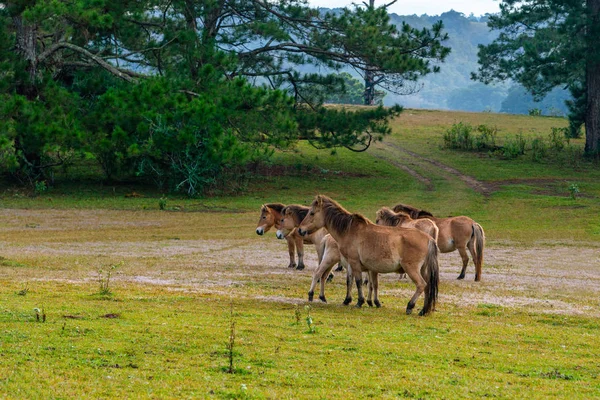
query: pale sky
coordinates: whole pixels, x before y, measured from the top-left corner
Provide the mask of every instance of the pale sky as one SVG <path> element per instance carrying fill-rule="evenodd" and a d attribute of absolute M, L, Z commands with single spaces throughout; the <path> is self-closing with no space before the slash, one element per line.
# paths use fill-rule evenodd
<path fill-rule="evenodd" d="M 499 12 L 499 0 L 399 0 L 389 8 L 389 12 L 401 15 L 410 15 L 414 14 L 419 15 L 425 14 L 432 15 L 438 15 L 444 12 L 450 11 L 452 9 L 468 16 L 471 12 L 476 16 L 484 15 L 486 13 L 494 13 Z M 362 0 L 308 0 L 309 4 L 316 7 L 333 8 L 349 6 L 353 3 L 362 4 Z M 388 0 L 375 0 L 376 6 L 391 2 Z"/>

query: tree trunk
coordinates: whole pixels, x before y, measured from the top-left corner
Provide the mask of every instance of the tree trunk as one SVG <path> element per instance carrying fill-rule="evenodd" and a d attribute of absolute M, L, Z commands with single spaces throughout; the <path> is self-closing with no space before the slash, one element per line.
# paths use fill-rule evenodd
<path fill-rule="evenodd" d="M 374 105 L 375 92 L 374 79 L 374 74 L 369 68 L 365 72 L 365 80 L 364 103 L 366 105 Z M 369 8 L 374 9 L 374 0 L 369 0 Z"/>
<path fill-rule="evenodd" d="M 22 88 L 23 94 L 30 98 L 35 97 L 33 86 L 37 73 L 37 25 L 28 24 L 24 22 L 21 15 L 13 16 L 13 24 L 15 29 L 16 39 L 16 52 L 21 55 L 22 58 L 28 62 L 27 70 L 29 74 L 30 80 L 29 84 Z"/>
<path fill-rule="evenodd" d="M 585 124 L 586 132 L 586 140 L 585 149 L 586 153 L 593 155 L 598 156 L 599 152 L 600 132 L 600 44 L 596 40 L 598 32 L 600 32 L 600 0 L 587 0 L 586 4 L 590 19 L 588 25 L 588 56 L 586 64 L 586 76 L 587 98 Z"/>

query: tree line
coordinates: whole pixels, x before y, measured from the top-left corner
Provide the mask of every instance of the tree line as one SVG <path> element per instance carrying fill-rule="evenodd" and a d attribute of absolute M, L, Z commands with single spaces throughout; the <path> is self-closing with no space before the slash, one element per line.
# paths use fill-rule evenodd
<path fill-rule="evenodd" d="M 323 14 L 300 0 L 147 0 L 58 0 L 54 1 L 23 0 L 0 3 L 0 155 L 1 170 L 22 183 L 32 183 L 46 179 L 54 170 L 84 158 L 98 163 L 108 180 L 133 175 L 149 180 L 161 188 L 178 190 L 194 195 L 217 183 L 221 176 L 266 157 L 276 148 L 288 148 L 301 139 L 321 148 L 343 147 L 362 152 L 374 141 L 389 133 L 388 120 L 401 112 L 401 107 L 355 109 L 324 107 L 324 97 L 346 92 L 346 78 L 336 72 L 345 67 L 377 78 L 379 84 L 400 85 L 436 70 L 450 50 L 442 44 L 446 39 L 441 22 L 428 29 L 414 29 L 405 24 L 399 28 L 390 23 L 386 6 L 367 5 Z M 302 72 L 304 65 L 317 66 L 328 72 L 319 74 Z M 373 93 L 364 91 L 364 97 L 374 99 Z"/>

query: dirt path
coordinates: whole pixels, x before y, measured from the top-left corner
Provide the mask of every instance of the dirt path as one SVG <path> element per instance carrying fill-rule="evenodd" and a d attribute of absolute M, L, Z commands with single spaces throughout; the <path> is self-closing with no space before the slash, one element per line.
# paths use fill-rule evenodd
<path fill-rule="evenodd" d="M 399 168 L 412 175 L 425 184 L 428 190 L 433 190 L 433 185 L 431 180 L 407 165 L 415 165 L 435 175 L 441 175 L 448 179 L 450 177 L 458 178 L 474 191 L 487 197 L 493 192 L 493 187 L 482 182 L 438 161 L 424 157 L 416 153 L 406 149 L 396 144 L 388 142 L 382 142 L 386 154 L 392 153 L 386 156 L 376 155 L 377 158 L 384 159 Z M 399 158 L 401 161 L 394 160 Z M 431 168 L 432 165 L 437 168 Z"/>

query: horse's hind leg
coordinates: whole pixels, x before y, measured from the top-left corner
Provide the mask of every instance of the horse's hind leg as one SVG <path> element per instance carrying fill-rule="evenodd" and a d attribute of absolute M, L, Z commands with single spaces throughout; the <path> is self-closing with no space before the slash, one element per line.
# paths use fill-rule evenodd
<path fill-rule="evenodd" d="M 416 285 L 416 290 L 414 294 L 408 304 L 406 310 L 406 314 L 411 314 L 416 304 L 417 300 L 421 294 L 425 289 L 426 283 L 422 276 L 420 272 L 420 268 L 417 266 L 411 266 L 404 268 L 405 271 L 410 278 Z"/>
<path fill-rule="evenodd" d="M 320 265 L 315 273 L 315 276 L 320 276 L 320 292 L 319 299 L 324 302 L 327 302 L 324 294 L 325 290 L 325 283 L 330 280 L 327 278 L 334 265 L 339 261 L 339 253 L 333 251 L 326 252 Z"/>
<path fill-rule="evenodd" d="M 370 271 L 369 272 L 369 292 L 367 302 L 368 305 L 372 307 L 374 305 L 371 301 L 371 297 L 373 292 L 374 292 L 374 304 L 378 309 L 381 305 L 378 298 L 378 273 Z"/>
<path fill-rule="evenodd" d="M 474 245 L 475 247 L 474 240 L 474 236 L 471 241 L 468 242 L 467 246 L 471 255 L 471 257 L 474 263 L 476 268 L 475 281 L 479 281 L 480 279 L 479 273 L 480 269 L 477 265 L 477 255 Z"/>
<path fill-rule="evenodd" d="M 464 246 L 460 246 L 462 247 L 457 247 L 457 249 L 461 257 L 463 264 L 460 274 L 457 279 L 461 280 L 465 278 L 466 270 L 468 265 L 469 259 L 466 249 Z"/>
<path fill-rule="evenodd" d="M 295 245 L 294 238 L 290 237 L 293 235 L 287 235 L 286 240 L 288 245 L 288 249 L 290 258 L 290 264 L 289 262 L 288 268 L 294 268 L 296 267 L 295 258 Z"/>

